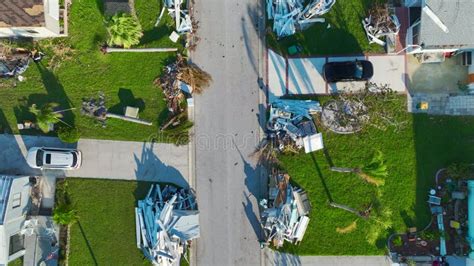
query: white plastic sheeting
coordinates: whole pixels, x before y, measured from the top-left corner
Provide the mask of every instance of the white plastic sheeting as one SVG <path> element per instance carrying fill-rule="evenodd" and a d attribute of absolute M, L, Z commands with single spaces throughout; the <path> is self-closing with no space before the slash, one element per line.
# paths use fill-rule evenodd
<path fill-rule="evenodd" d="M 319 22 L 324 22 L 324 19 L 318 17 L 328 12 L 333 5 L 335 4 L 336 0 L 313 0 L 309 1 L 303 0 L 267 0 L 266 3 L 267 15 L 268 19 L 273 20 L 273 29 L 278 37 L 282 37 L 292 35 L 296 32 L 296 29 L 300 29 L 307 26 L 312 23 Z"/>

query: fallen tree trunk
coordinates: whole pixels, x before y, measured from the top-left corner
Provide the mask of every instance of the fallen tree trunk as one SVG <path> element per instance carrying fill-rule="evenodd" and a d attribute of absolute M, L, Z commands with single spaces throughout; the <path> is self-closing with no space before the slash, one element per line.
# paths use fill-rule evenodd
<path fill-rule="evenodd" d="M 128 49 L 120 48 L 112 48 L 108 47 L 104 49 L 106 53 L 120 52 L 163 52 L 175 52 L 179 50 L 176 48 L 132 48 Z"/>
<path fill-rule="evenodd" d="M 106 114 L 107 118 L 115 118 L 127 121 L 141 124 L 151 126 L 152 124 L 152 122 L 150 122 L 142 120 L 135 118 L 125 116 L 121 115 L 119 115 L 111 113 L 108 113 Z"/>

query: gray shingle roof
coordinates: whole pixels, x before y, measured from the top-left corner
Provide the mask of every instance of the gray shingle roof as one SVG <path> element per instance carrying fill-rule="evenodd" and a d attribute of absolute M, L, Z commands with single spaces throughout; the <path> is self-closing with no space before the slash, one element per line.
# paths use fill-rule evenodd
<path fill-rule="evenodd" d="M 16 27 L 39 26 L 43 26 L 45 21 L 44 14 L 44 9 L 43 0 L 0 0 L 0 27 Z"/>
<path fill-rule="evenodd" d="M 425 12 L 421 12 L 421 17 L 420 40 L 427 47 L 435 47 L 474 48 L 474 0 L 426 0 L 426 4 L 439 18 L 447 27 L 449 31 L 448 33 L 444 32 Z"/>

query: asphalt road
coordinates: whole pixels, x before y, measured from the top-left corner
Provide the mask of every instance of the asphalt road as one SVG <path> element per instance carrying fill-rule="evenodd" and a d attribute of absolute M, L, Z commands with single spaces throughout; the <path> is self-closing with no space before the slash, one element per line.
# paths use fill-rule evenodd
<path fill-rule="evenodd" d="M 196 265 L 210 266 L 233 265 L 260 265 L 262 257 L 258 241 L 261 233 L 259 225 L 257 199 L 262 187 L 258 169 L 249 156 L 254 150 L 260 138 L 258 117 L 260 92 L 257 81 L 261 67 L 261 61 L 259 56 L 260 42 L 256 29 L 259 9 L 255 0 L 202 0 L 195 1 L 193 14 L 199 22 L 197 33 L 200 39 L 197 49 L 192 55 L 192 61 L 211 74 L 213 81 L 211 87 L 195 99 L 195 131 L 196 159 L 195 163 L 196 187 L 200 212 L 201 237 L 197 240 Z"/>

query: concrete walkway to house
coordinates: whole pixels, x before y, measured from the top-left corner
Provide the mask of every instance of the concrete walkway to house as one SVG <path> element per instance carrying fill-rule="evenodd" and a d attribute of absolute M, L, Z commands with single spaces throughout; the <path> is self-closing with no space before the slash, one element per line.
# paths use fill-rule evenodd
<path fill-rule="evenodd" d="M 115 141 L 83 139 L 76 144 L 63 144 L 58 138 L 20 135 L 0 135 L 0 173 L 9 174 L 42 175 L 61 177 L 66 176 L 72 177 L 95 178 L 164 182 L 168 182 L 187 187 L 188 183 L 188 146 L 177 146 L 173 144 Z M 83 162 L 80 169 L 72 171 L 49 170 L 44 172 L 30 168 L 27 164 L 25 158 L 28 149 L 35 146 L 77 148 L 82 152 Z"/>
<path fill-rule="evenodd" d="M 389 258 L 385 256 L 297 256 L 285 253 L 275 252 L 267 248 L 264 253 L 265 258 L 266 266 L 288 266 L 311 265 L 320 265 L 343 266 L 349 265 L 354 266 L 388 266 L 392 264 Z"/>

